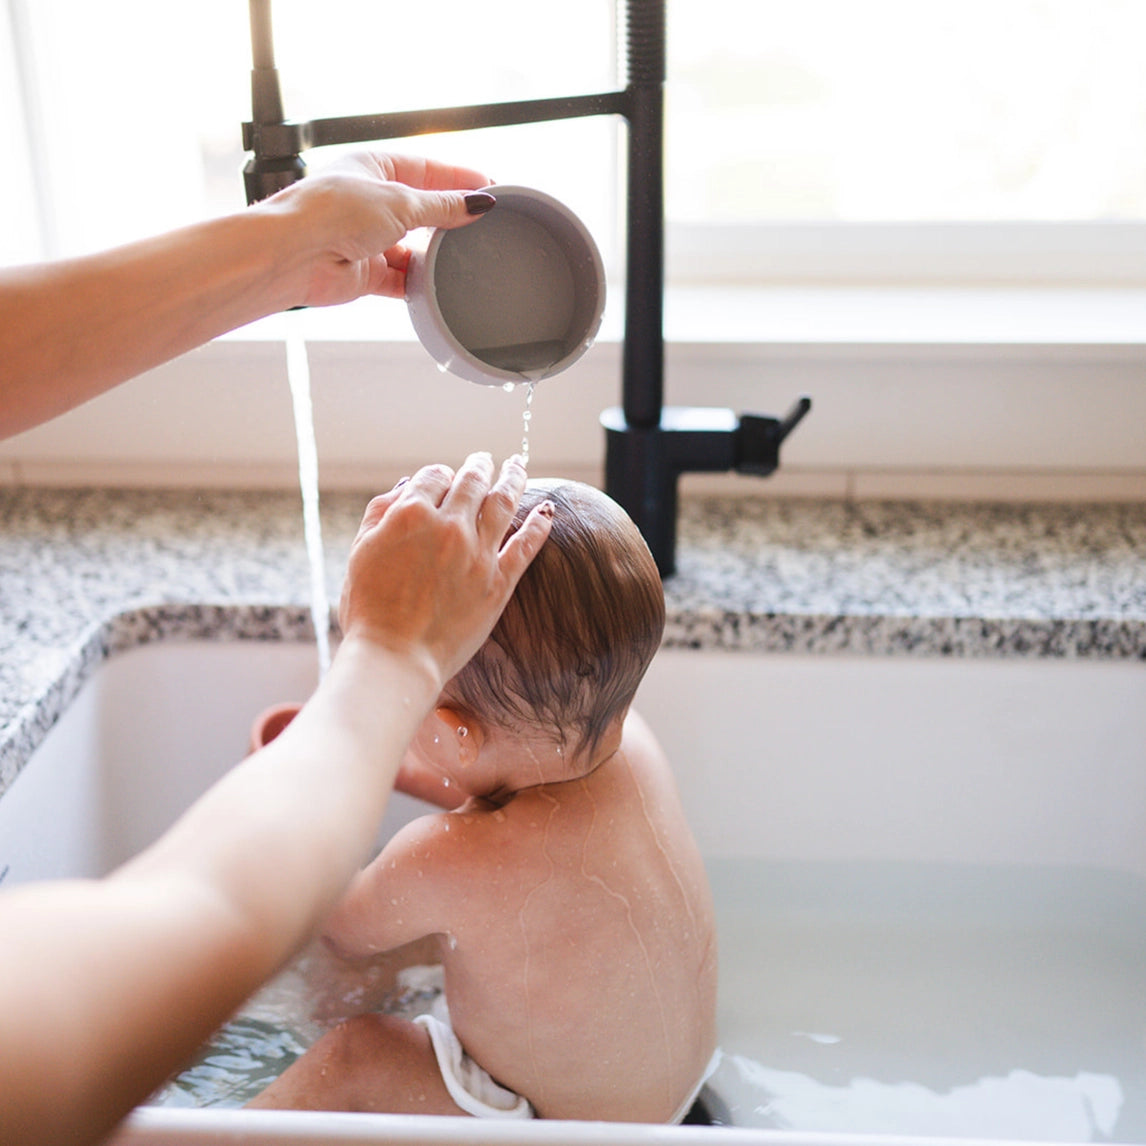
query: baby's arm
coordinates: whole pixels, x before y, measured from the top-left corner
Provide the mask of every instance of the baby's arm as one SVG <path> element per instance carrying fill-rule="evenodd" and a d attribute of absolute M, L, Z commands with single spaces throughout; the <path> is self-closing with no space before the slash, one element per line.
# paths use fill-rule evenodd
<path fill-rule="evenodd" d="M 321 931 L 324 943 L 342 960 L 362 960 L 448 930 L 448 900 L 457 876 L 446 856 L 446 844 L 451 838 L 448 822 L 457 818 L 446 814 L 431 814 L 416 820 L 399 831 L 368 866 L 355 876 L 342 898 L 326 920 Z"/>

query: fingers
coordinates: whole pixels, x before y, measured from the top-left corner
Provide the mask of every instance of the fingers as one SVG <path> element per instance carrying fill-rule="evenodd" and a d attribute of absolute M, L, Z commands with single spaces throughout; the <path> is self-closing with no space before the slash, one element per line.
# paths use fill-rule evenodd
<path fill-rule="evenodd" d="M 403 497 L 424 499 L 436 507 L 440 507 L 457 480 L 452 469 L 444 464 L 434 464 L 422 468 L 404 485 L 398 496 Z"/>
<path fill-rule="evenodd" d="M 368 282 L 364 293 L 399 299 L 405 297 L 406 285 L 406 274 L 411 255 L 409 249 L 399 244 L 385 251 L 382 255 L 373 257 L 369 261 Z"/>
<path fill-rule="evenodd" d="M 503 463 L 498 480 L 485 496 L 478 520 L 478 534 L 487 544 L 499 545 L 515 514 L 526 486 L 527 476 L 522 458 L 515 454 Z"/>
<path fill-rule="evenodd" d="M 453 480 L 453 471 L 446 465 L 433 465 L 425 467 L 412 477 L 403 477 L 390 491 L 373 497 L 367 506 L 357 532 L 356 540 L 377 525 L 399 498 L 404 495 L 424 498 L 438 506 Z"/>
<path fill-rule="evenodd" d="M 491 454 L 481 451 L 468 456 L 456 475 L 443 504 L 445 508 L 476 519 L 489 492 L 493 481 L 494 465 Z"/>
<path fill-rule="evenodd" d="M 493 181 L 486 175 L 468 167 L 451 165 L 421 157 L 385 154 L 376 154 L 375 157 L 387 178 L 414 188 L 430 191 L 461 189 L 476 189 L 489 186 Z"/>
<path fill-rule="evenodd" d="M 387 181 L 402 184 L 414 191 L 412 216 L 407 221 L 410 228 L 418 226 L 452 228 L 465 225 L 494 207 L 495 198 L 488 190 L 492 180 L 484 174 L 473 169 L 443 163 L 422 157 L 369 153 L 365 158 L 376 163 L 379 171 Z"/>
<path fill-rule="evenodd" d="M 499 555 L 499 566 L 512 589 L 547 540 L 552 526 L 555 509 L 552 502 L 544 501 L 533 509 L 519 528 L 506 540 Z"/>
<path fill-rule="evenodd" d="M 449 466 L 438 464 L 423 467 L 412 477 L 403 479 L 388 492 L 374 497 L 367 507 L 358 532 L 358 538 L 375 527 L 398 500 L 421 500 L 445 512 L 473 523 L 480 543 L 489 551 L 500 552 L 499 561 L 508 567 L 524 569 L 548 536 L 553 510 L 552 503 L 545 502 L 535 508 L 513 537 L 501 546 L 525 490 L 527 477 L 523 461 L 519 455 L 513 455 L 503 463 L 497 481 L 493 481 L 493 459 L 487 451 L 469 455 L 456 474 Z"/>
<path fill-rule="evenodd" d="M 470 191 L 453 190 L 413 192 L 409 223 L 411 229 L 418 226 L 448 229 L 453 229 L 472 223 L 495 207 L 496 200 L 493 194 L 485 191 Z"/>
<path fill-rule="evenodd" d="M 409 479 L 403 478 L 393 489 L 384 494 L 378 495 L 371 499 L 365 510 L 356 535 L 356 540 L 379 523 L 399 495 L 401 487 Z"/>

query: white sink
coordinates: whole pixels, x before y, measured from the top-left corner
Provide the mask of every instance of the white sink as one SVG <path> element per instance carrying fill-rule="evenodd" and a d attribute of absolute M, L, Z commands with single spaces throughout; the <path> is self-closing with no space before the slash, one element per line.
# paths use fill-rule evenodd
<path fill-rule="evenodd" d="M 651 669 L 639 702 L 672 758 L 716 890 L 721 928 L 721 1040 L 726 1053 L 711 1102 L 741 1129 L 663 1128 L 564 1123 L 497 1125 L 464 1120 L 143 1108 L 120 1130 L 116 1143 L 506 1143 L 813 1142 L 872 1146 L 872 1137 L 1146 1142 L 1146 666 L 1133 662 L 844 658 L 665 651 Z M 242 755 L 252 716 L 272 702 L 305 698 L 316 677 L 313 647 L 273 643 L 161 643 L 119 654 L 99 670 L 0 801 L 0 883 L 104 872 L 156 837 L 194 796 Z M 383 838 L 422 807 L 395 796 L 380 834 Z"/>

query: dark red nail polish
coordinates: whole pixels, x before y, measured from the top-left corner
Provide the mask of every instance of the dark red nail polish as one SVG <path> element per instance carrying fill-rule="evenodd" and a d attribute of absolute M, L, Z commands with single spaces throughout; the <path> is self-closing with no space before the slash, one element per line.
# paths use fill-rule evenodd
<path fill-rule="evenodd" d="M 485 192 L 474 192 L 466 195 L 464 199 L 467 211 L 470 215 L 481 215 L 486 213 L 495 206 L 496 200 L 494 196 Z"/>

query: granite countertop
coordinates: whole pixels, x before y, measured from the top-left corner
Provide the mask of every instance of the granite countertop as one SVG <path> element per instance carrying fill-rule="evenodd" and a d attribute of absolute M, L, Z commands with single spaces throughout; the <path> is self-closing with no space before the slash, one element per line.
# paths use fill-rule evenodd
<path fill-rule="evenodd" d="M 1131 658 L 1146 661 L 1146 504 L 1074 506 L 687 498 L 682 500 L 676 574 L 666 582 L 668 647 L 824 654 Z M 309 586 L 299 497 L 291 493 L 81 490 L 0 488 L 0 792 L 5 788 L 97 665 L 114 651 L 159 639 L 310 640 Z M 368 495 L 335 494 L 322 499 L 327 585 L 336 602 L 345 560 Z"/>

